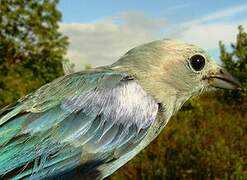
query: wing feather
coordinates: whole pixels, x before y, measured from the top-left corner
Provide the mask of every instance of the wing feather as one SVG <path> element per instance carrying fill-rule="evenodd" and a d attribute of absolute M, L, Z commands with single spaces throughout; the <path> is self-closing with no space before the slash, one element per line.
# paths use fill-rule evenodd
<path fill-rule="evenodd" d="M 79 166 L 86 172 L 96 168 L 100 164 L 115 159 L 134 148 L 145 136 L 150 126 L 155 119 L 158 109 L 157 103 L 131 78 L 125 73 L 119 73 L 107 71 L 99 72 L 83 72 L 68 75 L 40 88 L 40 89 L 1 112 L 0 121 L 0 176 L 9 177 L 14 177 L 18 179 L 25 177 L 39 178 L 55 175 Z"/>

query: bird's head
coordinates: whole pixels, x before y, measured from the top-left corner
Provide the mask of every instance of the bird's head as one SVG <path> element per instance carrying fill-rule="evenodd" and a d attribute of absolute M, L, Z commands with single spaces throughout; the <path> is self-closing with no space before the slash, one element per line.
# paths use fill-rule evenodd
<path fill-rule="evenodd" d="M 216 64 L 214 60 L 209 56 L 207 52 L 197 46 L 174 40 L 162 40 L 158 41 L 154 41 L 137 47 L 128 52 L 118 61 L 112 65 L 114 68 L 129 72 L 131 74 L 136 77 L 143 87 L 153 95 L 156 99 L 161 100 L 171 96 L 177 96 L 184 97 L 186 101 L 189 98 L 207 90 L 217 88 L 236 89 L 240 89 L 240 83 L 224 69 L 220 66 Z"/>

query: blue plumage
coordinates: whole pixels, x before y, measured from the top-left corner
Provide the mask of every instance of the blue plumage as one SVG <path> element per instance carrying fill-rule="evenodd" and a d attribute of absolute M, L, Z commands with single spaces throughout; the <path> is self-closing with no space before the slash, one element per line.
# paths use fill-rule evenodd
<path fill-rule="evenodd" d="M 130 111 L 129 106 L 121 95 L 127 97 L 131 91 L 132 86 L 138 89 L 135 82 L 126 78 L 128 74 L 102 71 L 100 72 L 84 72 L 72 74 L 56 80 L 42 87 L 34 93 L 19 101 L 15 106 L 7 108 L 3 111 L 0 120 L 0 176 L 7 178 L 21 179 L 27 177 L 34 179 L 48 177 L 54 177 L 79 167 L 81 173 L 86 175 L 94 171 L 102 164 L 116 159 L 124 153 L 132 149 L 145 135 L 149 126 L 155 117 L 149 116 L 150 112 L 142 113 L 144 109 L 140 107 L 137 101 L 132 103 Z"/>

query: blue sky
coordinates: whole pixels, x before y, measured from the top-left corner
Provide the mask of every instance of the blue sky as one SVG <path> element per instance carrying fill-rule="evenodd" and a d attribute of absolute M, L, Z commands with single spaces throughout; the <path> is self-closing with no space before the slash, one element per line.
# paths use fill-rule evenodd
<path fill-rule="evenodd" d="M 148 41 L 165 38 L 173 38 L 196 44 L 208 50 L 211 55 L 218 61 L 219 52 L 218 49 L 218 41 L 221 40 L 227 44 L 235 41 L 235 36 L 237 32 L 237 26 L 241 24 L 247 28 L 247 2 L 243 0 L 237 0 L 233 1 L 225 0 L 212 1 L 180 0 L 155 0 L 151 1 L 145 0 L 134 0 L 128 1 L 120 0 L 116 1 L 110 0 L 99 1 L 93 0 L 77 0 L 71 1 L 65 0 L 61 0 L 58 7 L 63 14 L 63 19 L 61 25 L 61 31 L 69 37 L 70 41 L 70 45 L 67 56 L 76 66 L 76 70 L 80 70 L 87 64 L 92 64 L 93 66 L 110 64 L 115 61 L 130 48 Z"/>

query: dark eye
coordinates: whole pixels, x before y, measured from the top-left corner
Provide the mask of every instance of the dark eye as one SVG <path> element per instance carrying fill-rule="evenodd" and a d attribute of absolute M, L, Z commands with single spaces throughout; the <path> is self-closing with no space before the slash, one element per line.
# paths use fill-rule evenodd
<path fill-rule="evenodd" d="M 193 69 L 193 70 L 197 71 L 201 71 L 205 65 L 205 58 L 201 55 L 200 55 L 196 54 L 198 55 L 193 55 L 190 59 L 190 64 Z"/>

